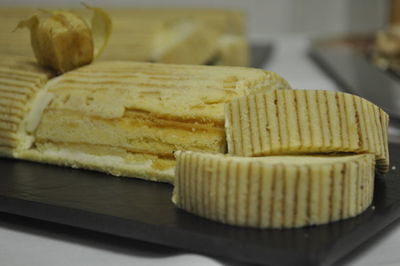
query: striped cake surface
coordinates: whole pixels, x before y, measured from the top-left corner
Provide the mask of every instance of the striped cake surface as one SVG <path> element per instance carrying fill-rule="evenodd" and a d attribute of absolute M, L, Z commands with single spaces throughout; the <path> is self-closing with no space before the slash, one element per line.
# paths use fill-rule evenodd
<path fill-rule="evenodd" d="M 358 96 L 340 92 L 316 90 L 280 90 L 251 95 L 235 99 L 226 105 L 226 124 L 228 148 L 229 153 L 242 156 L 259 156 L 283 154 L 302 154 L 343 152 L 360 153 L 371 153 L 376 155 L 378 170 L 384 173 L 388 170 L 389 160 L 387 134 L 389 117 L 381 108 Z"/>
<path fill-rule="evenodd" d="M 23 123 L 25 116 L 30 111 L 32 99 L 52 75 L 49 71 L 42 68 L 36 65 L 33 59 L 25 57 L 13 57 L 0 55 L 0 153 L 5 156 L 13 156 L 14 151 L 22 146 L 30 145 L 25 142 L 23 127 Z"/>
<path fill-rule="evenodd" d="M 374 172 L 375 160 L 373 154 L 338 156 L 292 156 L 240 157 L 186 151 L 177 153 L 177 165 L 173 201 L 178 207 L 187 211 L 212 220 L 232 225 L 260 228 L 289 228 L 323 224 L 356 216 L 366 209 L 372 201 L 374 186 Z"/>

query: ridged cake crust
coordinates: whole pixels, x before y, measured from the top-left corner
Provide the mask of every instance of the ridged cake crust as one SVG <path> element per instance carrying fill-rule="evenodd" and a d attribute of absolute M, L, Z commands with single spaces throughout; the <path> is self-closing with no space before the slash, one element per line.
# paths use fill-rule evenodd
<path fill-rule="evenodd" d="M 382 173 L 388 172 L 389 160 L 387 135 L 388 125 L 388 116 L 382 109 L 362 98 L 357 96 L 339 92 L 327 91 L 299 90 L 280 90 L 242 97 L 235 99 L 226 105 L 226 127 L 228 150 L 230 154 L 244 156 L 259 156 L 283 154 L 301 154 L 347 152 L 354 153 L 371 153 L 376 155 L 378 170 Z"/>
<path fill-rule="evenodd" d="M 26 137 L 23 131 L 23 123 L 25 115 L 30 111 L 32 99 L 52 74 L 48 71 L 37 66 L 32 59 L 23 57 L 16 57 L 0 56 L 0 144 L 0 154 L 4 156 L 13 157 L 16 150 L 22 147 L 29 146 L 29 138 Z"/>
<path fill-rule="evenodd" d="M 237 157 L 186 151 L 188 152 L 176 152 L 177 160 L 176 176 L 173 200 L 178 207 L 190 212 L 209 219 L 232 225 L 260 228 L 289 228 L 323 224 L 356 216 L 369 206 L 373 198 L 374 180 L 374 168 L 375 160 L 372 154 L 340 156 L 274 156 L 253 158 Z"/>

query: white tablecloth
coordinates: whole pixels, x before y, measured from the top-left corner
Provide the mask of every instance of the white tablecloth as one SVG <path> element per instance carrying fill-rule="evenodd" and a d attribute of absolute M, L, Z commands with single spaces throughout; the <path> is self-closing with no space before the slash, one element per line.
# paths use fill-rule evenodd
<path fill-rule="evenodd" d="M 10 219 L 0 215 L 0 265 L 9 266 L 53 265 L 62 266 L 73 265 L 77 266 L 140 265 L 187 266 L 242 265 L 236 262 L 224 259 L 189 253 L 183 250 L 169 248 L 137 241 L 129 241 L 105 235 L 62 227 L 45 225 L 41 226 L 36 222 L 28 220 L 27 224 L 16 222 L 16 218 Z M 276 39 L 274 53 L 264 68 L 277 72 L 286 78 L 294 88 L 303 89 L 318 89 L 335 90 L 335 85 L 306 55 L 308 43 L 304 38 L 294 37 Z M 374 240 L 367 248 L 363 248 L 341 263 L 345 265 L 362 266 L 394 266 L 400 265 L 400 229 L 399 225 L 394 225 L 387 231 Z"/>

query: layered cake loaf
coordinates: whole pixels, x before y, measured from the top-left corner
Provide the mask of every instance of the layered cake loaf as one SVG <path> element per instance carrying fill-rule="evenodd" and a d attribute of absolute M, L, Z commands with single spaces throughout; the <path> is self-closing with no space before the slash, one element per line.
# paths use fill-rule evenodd
<path fill-rule="evenodd" d="M 173 201 L 178 207 L 206 218 L 232 225 L 260 228 L 289 228 L 323 224 L 356 216 L 366 209 L 372 202 L 375 162 L 380 173 L 386 173 L 389 163 L 387 141 L 388 115 L 371 103 L 357 96 L 337 92 L 292 90 L 286 81 L 274 73 L 265 70 L 235 67 L 199 66 L 125 62 L 101 62 L 83 67 L 56 77 L 50 72 L 23 58 L 3 57 L 0 64 L 1 85 L 0 90 L 0 154 L 3 156 L 101 171 L 117 175 L 174 183 Z"/>
<path fill-rule="evenodd" d="M 15 157 L 24 159 L 103 171 L 116 175 L 121 175 L 173 183 L 175 160 L 172 152 L 179 150 L 192 150 L 224 153 L 226 145 L 224 126 L 224 104 L 237 97 L 268 90 L 290 88 L 286 81 L 274 73 L 258 69 L 227 67 L 196 66 L 125 62 L 100 62 L 69 72 L 51 80 L 25 103 L 32 106 L 29 112 L 20 113 L 20 122 L 25 121 L 24 126 L 16 124 L 16 130 L 21 130 L 30 140 L 29 144 L 15 149 L 14 153 Z M 9 94 L 13 96 L 28 89 L 22 86 Z"/>

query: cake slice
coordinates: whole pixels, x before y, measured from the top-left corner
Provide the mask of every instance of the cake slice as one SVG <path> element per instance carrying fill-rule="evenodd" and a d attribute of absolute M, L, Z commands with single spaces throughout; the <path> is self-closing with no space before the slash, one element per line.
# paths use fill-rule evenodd
<path fill-rule="evenodd" d="M 372 202 L 374 186 L 374 178 L 375 156 L 371 154 L 339 156 L 285 156 L 249 157 L 238 157 L 219 154 L 186 151 L 176 153 L 177 158 L 176 177 L 173 195 L 173 201 L 178 207 L 187 211 L 212 220 L 232 225 L 260 228 L 293 228 L 311 225 L 324 224 L 356 216 L 366 209 Z"/>
<path fill-rule="evenodd" d="M 352 153 L 370 153 L 375 154 L 377 162 L 377 168 L 379 172 L 384 173 L 388 171 L 389 161 L 387 134 L 389 116 L 377 106 L 358 96 L 339 92 L 308 90 L 280 90 L 251 95 L 235 99 L 226 105 L 226 127 L 228 148 L 229 154 L 243 156 L 258 156 L 288 154 L 305 154 L 345 152 Z"/>
<path fill-rule="evenodd" d="M 116 175 L 121 175 L 168 182 L 173 182 L 175 160 L 172 152 L 179 150 L 189 150 L 215 152 L 225 152 L 224 104 L 237 97 L 272 89 L 290 88 L 285 80 L 274 73 L 258 69 L 227 67 L 195 66 L 124 62 L 100 62 L 64 74 L 48 82 L 34 100 L 33 111 L 26 115 L 30 127 L 26 132 L 32 139 L 31 146 L 17 152 L 16 157 L 24 159 L 103 171 Z"/>

